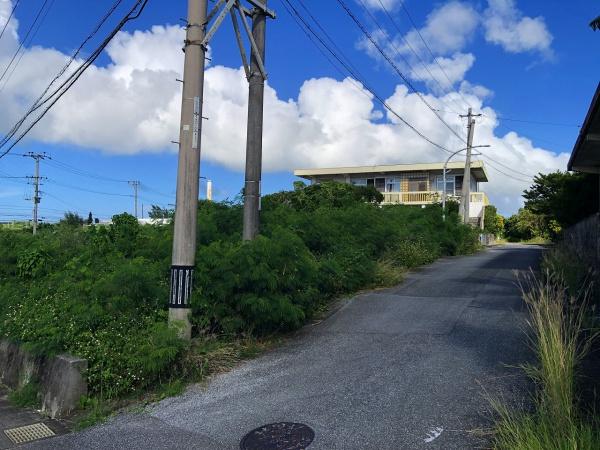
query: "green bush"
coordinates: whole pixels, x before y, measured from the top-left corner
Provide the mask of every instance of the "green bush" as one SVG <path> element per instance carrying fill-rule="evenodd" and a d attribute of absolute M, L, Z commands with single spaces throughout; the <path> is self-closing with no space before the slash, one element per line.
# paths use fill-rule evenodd
<path fill-rule="evenodd" d="M 477 250 L 477 230 L 460 224 L 455 210 L 451 208 L 444 223 L 439 204 L 424 208 L 401 206 L 380 206 L 381 194 L 372 189 L 325 182 L 263 197 L 260 237 L 247 243 L 241 240 L 242 206 L 234 202 L 199 202 L 196 281 L 192 298 L 194 334 L 261 335 L 297 329 L 332 297 L 373 286 L 398 282 L 404 269 L 428 263 L 440 256 L 468 253 Z M 115 215 L 111 226 L 70 227 L 63 224 L 41 228 L 35 238 L 25 230 L 0 229 L 0 336 L 19 341 L 34 351 L 49 354 L 68 352 L 89 359 L 89 391 L 100 398 L 113 398 L 156 383 L 168 382 L 168 367 L 179 362 L 185 348 L 177 336 L 177 330 L 166 327 L 173 226 L 142 226 L 129 214 Z"/>

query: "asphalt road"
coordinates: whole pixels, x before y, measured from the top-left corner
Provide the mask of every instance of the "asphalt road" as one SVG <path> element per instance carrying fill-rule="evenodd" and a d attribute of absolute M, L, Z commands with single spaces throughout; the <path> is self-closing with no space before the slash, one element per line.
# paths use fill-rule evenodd
<path fill-rule="evenodd" d="M 542 251 L 538 247 L 511 245 L 490 249 L 473 256 L 443 259 L 411 275 L 399 287 L 363 294 L 351 299 L 326 320 L 308 327 L 289 343 L 212 380 L 206 387 L 194 386 L 182 396 L 165 400 L 141 413 L 120 415 L 102 426 L 32 444 L 27 448 L 70 449 L 239 449 L 240 441 L 248 431 L 265 424 L 284 421 L 305 423 L 315 431 L 315 438 L 309 449 L 464 449 L 485 447 L 492 416 L 487 397 L 500 397 L 514 404 L 526 404 L 529 386 L 521 371 L 512 367 L 530 358 L 523 332 L 524 314 L 513 271 L 536 266 Z"/>

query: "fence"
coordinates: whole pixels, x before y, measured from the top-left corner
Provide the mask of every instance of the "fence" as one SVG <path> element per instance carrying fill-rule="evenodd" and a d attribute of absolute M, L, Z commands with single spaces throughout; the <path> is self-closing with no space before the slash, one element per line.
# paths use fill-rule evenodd
<path fill-rule="evenodd" d="M 598 213 L 593 215 L 573 226 L 565 230 L 563 234 L 563 244 L 573 252 L 587 264 L 594 268 L 598 269 L 600 265 L 600 214 Z"/>

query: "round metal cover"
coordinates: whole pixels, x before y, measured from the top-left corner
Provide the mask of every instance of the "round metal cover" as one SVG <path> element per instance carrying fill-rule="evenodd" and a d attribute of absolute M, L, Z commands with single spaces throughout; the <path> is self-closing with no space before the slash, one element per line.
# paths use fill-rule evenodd
<path fill-rule="evenodd" d="M 315 435 L 314 431 L 306 425 L 300 423 L 284 422 L 263 425 L 251 431 L 244 437 L 240 443 L 240 450 L 302 450 L 308 447 L 314 439 Z"/>

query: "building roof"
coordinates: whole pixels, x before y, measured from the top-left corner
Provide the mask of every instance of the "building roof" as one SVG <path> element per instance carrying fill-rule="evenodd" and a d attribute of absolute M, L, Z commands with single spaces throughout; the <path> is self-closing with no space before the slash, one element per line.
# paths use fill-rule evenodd
<path fill-rule="evenodd" d="M 302 169 L 295 169 L 293 174 L 299 177 L 308 179 L 315 176 L 344 175 L 374 173 L 409 172 L 442 171 L 444 166 L 443 162 L 437 163 L 402 164 L 388 165 L 361 166 L 328 168 Z M 475 160 L 471 162 L 472 174 L 477 181 L 484 182 L 488 181 L 487 173 L 485 169 L 483 161 Z M 465 162 L 449 162 L 447 168 L 450 169 L 464 169 Z"/>
<path fill-rule="evenodd" d="M 584 172 L 600 173 L 600 83 L 599 83 L 576 142 L 567 166 L 569 170 Z"/>

